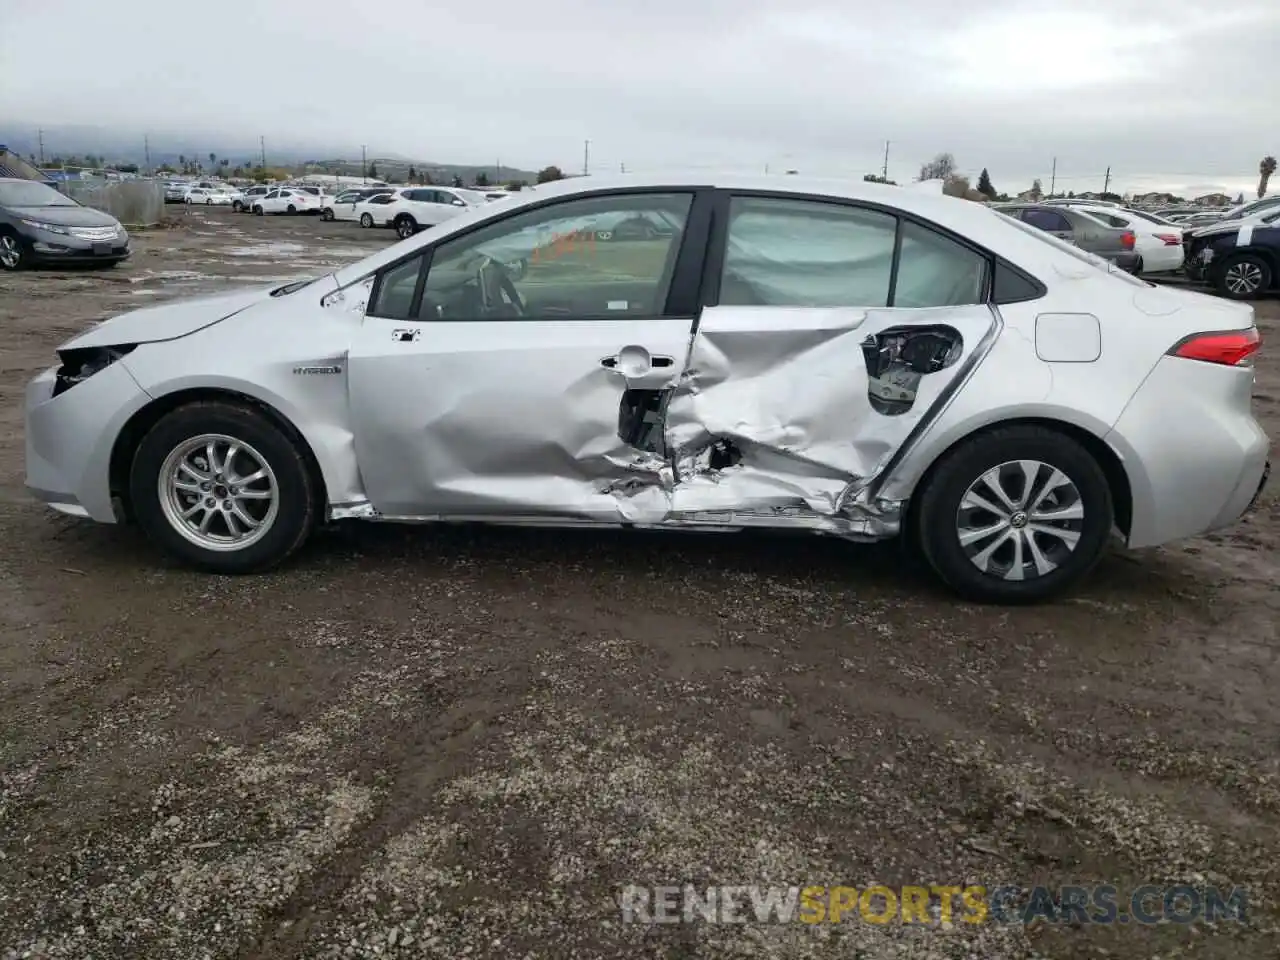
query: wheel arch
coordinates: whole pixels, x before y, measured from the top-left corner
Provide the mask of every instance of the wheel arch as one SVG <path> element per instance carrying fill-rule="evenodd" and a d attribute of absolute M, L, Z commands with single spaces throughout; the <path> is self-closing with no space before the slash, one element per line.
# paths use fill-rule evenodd
<path fill-rule="evenodd" d="M 1273 288 L 1280 279 L 1280 258 L 1274 248 L 1267 247 L 1250 244 L 1245 246 L 1234 246 L 1226 248 L 1217 259 L 1217 265 L 1224 265 L 1239 256 L 1248 255 L 1254 256 L 1262 260 L 1270 267 L 1272 275 L 1271 279 Z"/>
<path fill-rule="evenodd" d="M 110 492 L 113 502 L 120 504 L 121 522 L 133 522 L 134 515 L 129 488 L 129 475 L 135 451 L 145 434 L 166 415 L 186 405 L 201 402 L 225 402 L 247 407 L 259 413 L 298 445 L 312 482 L 318 515 L 323 517 L 328 501 L 326 479 L 313 448 L 303 433 L 275 406 L 249 394 L 225 388 L 198 387 L 179 390 L 157 397 L 132 414 L 118 433 L 112 447 L 108 469 Z"/>
<path fill-rule="evenodd" d="M 914 522 L 915 512 L 920 499 L 916 494 L 924 488 L 934 475 L 938 467 L 951 452 L 977 437 L 1005 428 L 1019 426 L 1032 426 L 1056 431 L 1076 441 L 1092 456 L 1102 469 L 1112 496 L 1115 524 L 1127 538 L 1131 529 L 1133 514 L 1133 493 L 1129 475 L 1118 453 L 1098 434 L 1078 424 L 1062 419 L 1044 415 L 1016 417 L 983 424 L 963 434 L 935 454 L 913 485 L 907 502 L 904 529 Z"/>

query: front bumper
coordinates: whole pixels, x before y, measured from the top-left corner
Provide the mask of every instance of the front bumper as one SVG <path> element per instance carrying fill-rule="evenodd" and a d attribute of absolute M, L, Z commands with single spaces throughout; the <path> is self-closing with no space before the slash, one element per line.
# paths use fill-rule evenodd
<path fill-rule="evenodd" d="M 125 422 L 150 399 L 120 360 L 56 396 L 54 395 L 58 367 L 49 368 L 28 383 L 25 394 L 25 450 L 26 486 L 31 495 L 63 512 L 105 522 L 117 522 L 110 491 L 110 460 L 115 441 Z"/>
<path fill-rule="evenodd" d="M 85 239 L 68 234 L 55 233 L 42 229 L 31 229 L 24 234 L 32 261 L 48 263 L 57 262 L 118 262 L 127 258 L 131 252 L 129 235 L 121 229 L 114 238 L 98 241 Z"/>

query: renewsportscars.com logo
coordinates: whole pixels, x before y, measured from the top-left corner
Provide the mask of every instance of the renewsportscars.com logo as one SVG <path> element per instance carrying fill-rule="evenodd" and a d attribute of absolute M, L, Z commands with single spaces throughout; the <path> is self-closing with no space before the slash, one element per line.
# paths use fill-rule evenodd
<path fill-rule="evenodd" d="M 697 923 L 836 923 L 860 921 L 875 924 L 1028 924 L 1034 921 L 1076 924 L 1141 924 L 1246 921 L 1249 903 L 1245 891 L 1235 887 L 1224 893 L 1215 887 L 1143 885 L 1126 892 L 1113 885 L 1087 885 L 1054 887 L 929 885 L 890 888 L 885 886 L 712 886 L 699 889 L 689 886 L 623 887 L 619 900 L 623 922 L 652 924 Z"/>

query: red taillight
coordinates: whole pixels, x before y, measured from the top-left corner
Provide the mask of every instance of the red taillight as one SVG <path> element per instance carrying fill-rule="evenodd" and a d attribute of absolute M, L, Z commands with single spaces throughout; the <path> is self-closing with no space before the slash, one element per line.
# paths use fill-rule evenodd
<path fill-rule="evenodd" d="M 1246 330 L 1223 333 L 1197 334 L 1176 345 L 1169 353 L 1179 357 L 1224 365 L 1234 366 L 1243 364 L 1260 349 L 1261 339 L 1256 326 Z"/>
<path fill-rule="evenodd" d="M 1156 238 L 1162 241 L 1167 246 L 1178 246 L 1182 244 L 1183 240 L 1181 235 L 1169 234 L 1155 234 Z"/>
<path fill-rule="evenodd" d="M 1135 237 L 1134 233 L 1130 231 L 1127 231 L 1121 235 L 1120 242 L 1122 247 L 1127 250 L 1132 250 L 1135 245 Z"/>

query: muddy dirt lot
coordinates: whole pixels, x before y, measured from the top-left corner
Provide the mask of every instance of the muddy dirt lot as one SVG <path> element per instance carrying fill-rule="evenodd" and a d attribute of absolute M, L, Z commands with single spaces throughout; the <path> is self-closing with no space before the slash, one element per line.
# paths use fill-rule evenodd
<path fill-rule="evenodd" d="M 216 578 L 174 568 L 134 533 L 56 517 L 23 494 L 21 390 L 61 342 L 93 319 L 162 298 L 306 272 L 359 257 L 393 239 L 352 225 L 195 211 L 180 228 L 139 233 L 135 259 L 115 272 L 0 276 L 0 957 L 134 958 L 533 957 L 1276 957 L 1280 858 L 1280 663 L 1276 638 L 1278 509 L 1273 486 L 1255 515 L 1228 532 L 1170 549 L 1110 556 L 1078 596 L 1050 607 L 1008 610 L 960 605 L 900 563 L 895 552 L 812 539 L 377 527 L 342 529 L 317 537 L 288 568 L 257 578 Z M 1249 922 L 1131 924 L 833 924 L 623 924 L 617 898 L 625 885 L 1117 885 L 1120 903 L 1141 883 L 1240 886 L 1249 896 Z M 1258 368 L 1258 410 L 1273 438 L 1280 427 L 1280 358 L 1264 350 Z M 1258 307 L 1265 338 L 1280 326 L 1280 301 Z"/>

